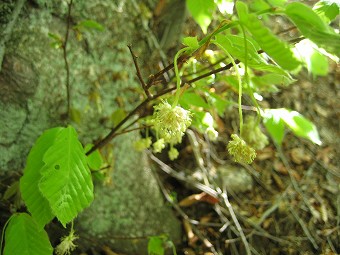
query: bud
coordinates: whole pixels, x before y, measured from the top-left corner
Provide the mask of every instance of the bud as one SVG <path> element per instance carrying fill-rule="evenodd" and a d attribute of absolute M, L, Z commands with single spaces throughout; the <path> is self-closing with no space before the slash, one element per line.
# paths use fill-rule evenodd
<path fill-rule="evenodd" d="M 138 151 L 143 151 L 145 149 L 149 148 L 152 143 L 151 138 L 152 137 L 149 137 L 145 138 L 138 140 L 134 143 L 134 148 Z"/>

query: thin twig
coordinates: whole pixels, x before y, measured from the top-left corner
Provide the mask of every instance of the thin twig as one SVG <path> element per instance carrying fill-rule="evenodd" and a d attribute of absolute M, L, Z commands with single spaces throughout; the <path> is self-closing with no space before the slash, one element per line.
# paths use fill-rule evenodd
<path fill-rule="evenodd" d="M 71 11 L 73 0 L 69 0 L 71 1 L 67 3 L 68 7 L 67 21 L 67 25 L 64 42 L 63 42 L 62 46 L 64 62 L 65 63 L 66 77 L 66 83 L 67 103 L 67 117 L 69 117 L 70 113 L 70 100 L 71 102 L 70 93 L 70 74 L 69 65 L 67 57 L 67 46 L 69 35 L 71 19 Z"/>
<path fill-rule="evenodd" d="M 149 91 L 146 84 L 145 83 L 142 77 L 139 66 L 138 67 L 137 56 L 133 53 L 132 48 L 132 46 L 130 45 L 126 46 L 128 47 L 133 59 L 134 64 L 136 69 L 137 75 L 138 78 L 147 97 L 148 98 L 152 98 L 152 96 Z"/>

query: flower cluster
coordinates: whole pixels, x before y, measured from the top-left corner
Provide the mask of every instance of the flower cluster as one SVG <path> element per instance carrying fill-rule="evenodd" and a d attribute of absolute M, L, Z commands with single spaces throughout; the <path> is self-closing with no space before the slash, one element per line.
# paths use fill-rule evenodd
<path fill-rule="evenodd" d="M 78 239 L 78 236 L 74 235 L 74 231 L 72 230 L 68 236 L 65 236 L 61 238 L 61 242 L 55 249 L 55 253 L 58 255 L 70 255 L 73 250 L 77 247 L 73 242 L 77 239 Z"/>
<path fill-rule="evenodd" d="M 252 147 L 257 150 L 262 150 L 268 143 L 268 139 L 266 135 L 262 132 L 257 122 L 256 121 L 255 117 L 249 116 L 246 120 L 244 125 L 243 128 L 242 138 Z"/>
<path fill-rule="evenodd" d="M 237 135 L 236 134 L 232 134 L 231 136 L 232 140 L 228 143 L 227 147 L 229 154 L 231 154 L 236 162 L 244 163 L 248 164 L 252 163 L 256 156 L 256 154 L 255 150 L 251 147 L 242 139 Z"/>
<path fill-rule="evenodd" d="M 165 142 L 173 145 L 181 142 L 185 131 L 190 126 L 191 122 L 191 116 L 192 114 L 188 111 L 178 106 L 173 107 L 166 101 L 164 101 L 154 107 L 153 121 L 154 127 L 160 138 L 163 138 Z"/>

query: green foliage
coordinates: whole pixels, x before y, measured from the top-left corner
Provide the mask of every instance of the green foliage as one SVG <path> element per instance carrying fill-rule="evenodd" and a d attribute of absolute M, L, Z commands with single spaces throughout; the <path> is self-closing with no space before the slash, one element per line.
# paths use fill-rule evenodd
<path fill-rule="evenodd" d="M 263 114 L 264 124 L 270 134 L 275 142 L 279 145 L 281 145 L 284 135 L 284 126 L 288 127 L 296 135 L 307 139 L 311 141 L 316 144 L 321 145 L 321 141 L 317 130 L 315 125 L 298 112 L 282 108 L 280 109 L 266 109 Z"/>
<path fill-rule="evenodd" d="M 200 26 L 202 30 L 205 34 L 207 33 L 207 29 L 209 25 L 211 22 L 214 10 L 216 9 L 216 4 L 215 6 L 214 0 L 186 0 L 187 7 L 192 16 L 195 20 Z"/>
<path fill-rule="evenodd" d="M 41 178 L 38 185 L 39 190 L 49 203 L 53 213 L 64 226 L 75 218 L 80 211 L 81 211 L 91 203 L 93 199 L 93 185 L 90 171 L 87 165 L 87 161 L 84 150 L 80 142 L 78 141 L 77 134 L 73 127 L 69 126 L 69 127 L 61 129 L 58 133 L 54 143 L 48 148 L 43 157 L 44 166 L 40 170 Z"/>
<path fill-rule="evenodd" d="M 337 0 L 322 0 L 318 2 L 317 2 L 313 8 L 314 11 L 327 23 L 328 23 L 334 20 L 337 15 L 339 15 L 340 6 L 340 2 Z"/>
<path fill-rule="evenodd" d="M 309 7 L 303 4 L 298 2 L 294 2 L 287 5 L 285 13 L 292 21 L 297 27 L 300 31 L 302 35 L 308 38 L 320 47 L 324 48 L 330 53 L 334 54 L 340 57 L 340 35 L 334 32 L 334 30 L 330 27 Z"/>
<path fill-rule="evenodd" d="M 49 222 L 54 218 L 51 208 L 47 199 L 43 195 L 39 189 L 38 185 L 42 176 L 40 171 L 44 166 L 43 157 L 45 153 L 53 144 L 56 138 L 58 133 L 61 129 L 60 127 L 46 130 L 37 140 L 35 144 L 31 150 L 28 156 L 26 166 L 24 170 L 24 174 L 20 180 L 20 188 L 23 199 L 26 205 L 28 210 L 31 214 L 38 224 L 41 229 Z"/>
<path fill-rule="evenodd" d="M 103 163 L 103 159 L 99 151 L 98 150 L 94 151 L 94 152 L 87 156 L 87 163 L 91 170 L 99 170 L 101 167 Z M 85 152 L 88 152 L 93 146 L 93 144 L 87 144 L 85 147 Z"/>
<path fill-rule="evenodd" d="M 243 2 L 237 1 L 236 6 L 241 24 L 245 26 L 259 45 L 260 45 L 261 49 L 265 51 L 269 56 L 273 58 L 276 63 L 277 63 L 283 68 L 287 70 L 292 70 L 296 69 L 299 65 L 299 61 L 295 57 L 291 49 L 288 44 L 281 40 L 276 36 L 272 32 L 270 29 L 263 25 L 263 23 L 259 20 L 255 14 L 248 13 L 247 7 Z"/>
<path fill-rule="evenodd" d="M 157 236 L 153 236 L 149 237 L 148 246 L 148 254 L 151 255 L 164 255 L 166 247 L 168 247 L 172 248 L 173 255 L 177 255 L 177 253 L 174 244 L 170 241 L 166 235 L 161 235 Z"/>
<path fill-rule="evenodd" d="M 10 219 L 8 224 L 6 228 L 5 239 L 5 244 L 3 255 L 12 255 L 16 254 L 25 255 L 52 255 L 53 249 L 49 241 L 47 233 L 37 225 L 36 221 L 29 215 L 25 213 L 20 213 L 18 214 L 14 214 Z"/>
<path fill-rule="evenodd" d="M 97 22 L 93 20 L 84 20 L 80 22 L 73 28 L 80 30 L 91 30 L 104 31 L 104 27 L 100 24 Z"/>
<path fill-rule="evenodd" d="M 55 128 L 45 131 L 38 139 L 36 143 L 31 150 L 27 160 L 27 165 L 24 171 L 24 174 L 20 181 L 21 192 L 28 209 L 41 228 L 56 216 L 64 226 L 69 222 L 74 219 L 79 212 L 90 204 L 93 199 L 93 187 L 91 175 L 87 164 L 87 160 L 84 149 L 78 140 L 76 132 L 71 126 L 64 128 Z"/>

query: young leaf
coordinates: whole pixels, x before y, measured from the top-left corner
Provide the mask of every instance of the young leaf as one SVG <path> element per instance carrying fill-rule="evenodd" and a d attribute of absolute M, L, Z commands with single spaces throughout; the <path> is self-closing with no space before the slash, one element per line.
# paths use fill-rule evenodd
<path fill-rule="evenodd" d="M 186 0 L 187 7 L 190 13 L 194 19 L 200 26 L 204 34 L 208 33 L 207 32 L 207 29 L 212 19 L 212 17 L 213 13 L 216 8 L 216 6 L 214 2 L 214 0 Z"/>
<path fill-rule="evenodd" d="M 103 163 L 103 160 L 101 155 L 99 151 L 100 150 L 97 150 L 87 156 L 87 162 L 89 167 L 93 170 L 99 170 Z M 87 144 L 85 147 L 85 152 L 88 152 L 93 146 L 93 144 Z"/>
<path fill-rule="evenodd" d="M 100 31 L 103 31 L 104 29 L 104 27 L 100 24 L 97 22 L 93 20 L 85 20 L 80 22 L 73 28 L 80 29 L 92 29 Z"/>
<path fill-rule="evenodd" d="M 48 235 L 45 230 L 40 228 L 31 216 L 25 213 L 20 213 L 12 216 L 7 227 L 5 231 L 5 245 L 3 255 L 52 255 L 53 249 L 49 241 Z"/>
<path fill-rule="evenodd" d="M 43 160 L 45 164 L 40 171 L 42 177 L 39 183 L 39 189 L 43 196 L 48 200 L 53 212 L 61 223 L 64 226 L 76 217 L 79 212 L 81 211 L 91 203 L 93 199 L 93 185 L 90 171 L 88 167 L 85 152 L 80 142 L 78 141 L 77 134 L 73 127 L 69 126 L 61 130 L 58 134 L 53 145 L 46 151 L 43 157 Z"/>
<path fill-rule="evenodd" d="M 199 45 L 197 37 L 185 37 L 184 39 L 183 37 L 182 43 L 187 46 L 191 48 L 192 49 L 196 49 L 200 46 Z"/>
<path fill-rule="evenodd" d="M 28 156 L 26 166 L 24 170 L 24 173 L 20 180 L 20 189 L 22 197 L 26 205 L 28 210 L 36 221 L 39 227 L 42 228 L 56 216 L 52 212 L 49 203 L 39 190 L 38 185 L 39 181 L 41 178 L 40 169 L 44 166 L 43 157 L 48 148 L 52 146 L 58 134 L 62 128 L 58 127 L 47 130 L 37 139 Z"/>
<path fill-rule="evenodd" d="M 153 236 L 149 238 L 148 245 L 148 254 L 151 255 L 164 255 L 165 251 L 164 246 L 164 237 L 162 236 Z"/>

